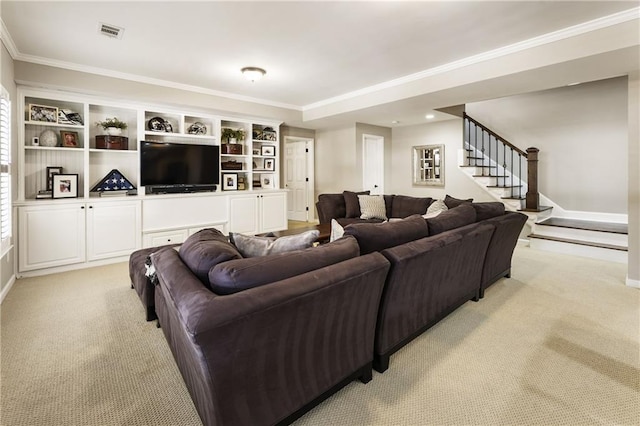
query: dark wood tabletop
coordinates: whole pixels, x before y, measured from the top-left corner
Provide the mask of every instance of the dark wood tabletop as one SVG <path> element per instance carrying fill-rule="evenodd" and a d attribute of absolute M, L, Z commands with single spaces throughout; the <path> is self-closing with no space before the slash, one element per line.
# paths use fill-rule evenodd
<path fill-rule="evenodd" d="M 312 230 L 318 230 L 320 233 L 317 241 L 321 243 L 329 242 L 331 231 L 331 226 L 329 222 L 324 224 L 312 225 L 300 227 L 291 228 L 286 230 L 274 232 L 272 234 L 277 237 L 292 235 L 300 234 L 300 233 Z"/>

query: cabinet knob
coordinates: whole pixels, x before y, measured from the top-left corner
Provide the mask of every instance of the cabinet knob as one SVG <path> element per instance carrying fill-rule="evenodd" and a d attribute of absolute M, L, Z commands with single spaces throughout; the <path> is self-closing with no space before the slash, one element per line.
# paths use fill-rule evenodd
<path fill-rule="evenodd" d="M 94 206 L 89 206 L 90 209 L 94 208 L 92 207 Z"/>
<path fill-rule="evenodd" d="M 85 207 L 83 206 L 81 206 L 81 209 L 85 209 Z"/>

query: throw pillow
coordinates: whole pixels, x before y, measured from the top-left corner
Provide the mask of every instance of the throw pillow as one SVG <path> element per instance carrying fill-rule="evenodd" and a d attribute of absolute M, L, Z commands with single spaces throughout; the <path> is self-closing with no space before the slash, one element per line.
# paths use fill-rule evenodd
<path fill-rule="evenodd" d="M 443 212 L 435 218 L 427 219 L 428 227 L 430 236 L 438 234 L 451 229 L 457 228 L 474 223 L 476 220 L 476 212 L 470 203 L 464 203 L 455 208 L 451 208 Z"/>
<path fill-rule="evenodd" d="M 385 220 L 387 219 L 385 201 L 382 195 L 358 195 L 359 204 L 361 213 L 360 218 L 363 219 L 373 219 L 375 218 Z"/>
<path fill-rule="evenodd" d="M 205 285 L 209 286 L 208 274 L 210 269 L 219 263 L 234 259 L 238 259 L 242 258 L 241 254 L 237 250 L 220 231 L 214 228 L 208 228 L 199 231 L 188 237 L 182 245 L 179 251 L 179 257 L 189 268 Z"/>
<path fill-rule="evenodd" d="M 230 233 L 232 241 L 235 246 L 243 257 L 254 257 L 265 256 L 312 247 L 314 242 L 318 239 L 319 234 L 319 230 L 311 230 L 299 234 L 288 236 L 278 237 L 280 238 L 273 237 L 249 236 L 237 233 Z"/>
<path fill-rule="evenodd" d="M 425 219 L 418 215 L 414 215 L 401 220 L 376 224 L 370 223 L 355 223 L 345 227 L 345 235 L 353 235 L 358 242 L 360 249 L 362 255 L 381 250 L 415 240 L 428 236 L 428 228 Z"/>
<path fill-rule="evenodd" d="M 344 235 L 344 229 L 335 219 L 331 219 L 331 227 L 330 242 L 332 242 L 340 238 Z"/>
<path fill-rule="evenodd" d="M 276 282 L 344 261 L 359 256 L 358 244 L 353 237 L 345 237 L 335 242 L 322 245 L 316 247 L 268 256 L 234 260 L 220 264 L 210 270 L 208 275 L 213 291 L 218 294 L 231 294 L 247 289 Z M 309 277 L 310 281 L 314 277 Z"/>
<path fill-rule="evenodd" d="M 445 204 L 443 200 L 435 200 L 428 208 L 426 212 L 423 216 L 425 219 L 432 218 L 437 216 L 444 211 L 448 210 L 448 208 L 446 204 Z"/>
<path fill-rule="evenodd" d="M 345 199 L 346 218 L 359 218 L 361 214 L 359 202 L 358 195 L 369 195 L 371 191 L 356 192 L 348 191 L 343 192 L 344 201 Z"/>
<path fill-rule="evenodd" d="M 447 194 L 445 197 L 444 202 L 449 209 L 455 208 L 461 204 L 466 203 L 471 203 L 473 202 L 473 198 L 467 199 L 459 199 L 452 197 Z"/>

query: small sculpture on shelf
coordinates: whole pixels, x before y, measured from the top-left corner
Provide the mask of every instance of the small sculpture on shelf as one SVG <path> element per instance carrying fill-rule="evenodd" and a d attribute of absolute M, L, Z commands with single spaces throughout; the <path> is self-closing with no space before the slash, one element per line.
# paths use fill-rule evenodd
<path fill-rule="evenodd" d="M 116 117 L 111 118 L 107 118 L 103 121 L 96 122 L 96 125 L 101 126 L 105 130 L 106 130 L 108 135 L 114 136 L 118 136 L 122 134 L 122 130 L 126 130 L 128 126 L 126 122 L 121 121 Z"/>

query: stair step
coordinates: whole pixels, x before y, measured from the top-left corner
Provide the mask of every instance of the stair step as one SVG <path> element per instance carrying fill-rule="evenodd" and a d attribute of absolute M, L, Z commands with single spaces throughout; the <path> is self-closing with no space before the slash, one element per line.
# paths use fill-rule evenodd
<path fill-rule="evenodd" d="M 628 225 L 623 223 L 614 223 L 594 221 L 583 220 L 563 218 L 553 217 L 549 218 L 537 223 L 538 225 L 551 226 L 575 229 L 621 234 L 628 234 Z"/>
<path fill-rule="evenodd" d="M 596 242 L 584 241 L 565 238 L 535 234 L 531 234 L 527 237 L 531 238 L 552 241 L 571 244 L 614 250 L 621 251 L 628 251 L 627 247 L 612 244 L 608 244 Z"/>
<path fill-rule="evenodd" d="M 495 169 L 498 167 L 496 166 L 491 166 L 473 165 L 463 165 L 458 167 L 465 168 L 476 168 L 491 169 Z"/>
<path fill-rule="evenodd" d="M 537 209 L 522 209 L 518 211 L 534 213 L 538 213 L 550 210 L 554 207 L 551 206 L 539 206 L 539 208 Z"/>
<path fill-rule="evenodd" d="M 524 186 L 522 185 L 488 185 L 485 187 L 490 188 L 502 188 L 506 189 L 513 188 L 518 188 Z"/>
<path fill-rule="evenodd" d="M 501 175 L 472 175 L 472 177 L 483 177 L 500 178 L 511 178 L 511 176 Z M 476 166 L 472 166 L 470 167 L 474 167 Z"/>
<path fill-rule="evenodd" d="M 484 160 L 484 157 L 467 157 L 468 160 Z"/>
<path fill-rule="evenodd" d="M 524 200 L 527 198 L 525 197 L 501 197 L 501 199 L 510 200 Z"/>

